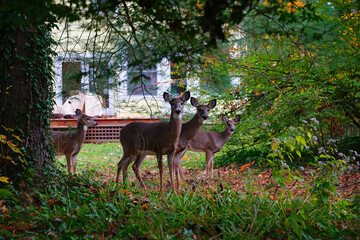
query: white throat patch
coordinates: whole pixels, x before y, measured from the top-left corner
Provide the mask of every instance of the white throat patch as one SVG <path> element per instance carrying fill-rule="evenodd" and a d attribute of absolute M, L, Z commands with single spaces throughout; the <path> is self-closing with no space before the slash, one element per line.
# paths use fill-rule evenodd
<path fill-rule="evenodd" d="M 183 118 L 182 117 L 182 113 L 178 114 L 174 113 L 174 118 L 179 119 Z"/>
<path fill-rule="evenodd" d="M 84 131 L 87 131 L 88 130 L 88 126 L 84 125 L 83 128 Z"/>

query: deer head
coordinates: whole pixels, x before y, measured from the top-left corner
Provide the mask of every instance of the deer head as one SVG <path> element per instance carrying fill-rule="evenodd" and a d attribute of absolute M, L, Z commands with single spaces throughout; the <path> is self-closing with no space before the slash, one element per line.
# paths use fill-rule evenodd
<path fill-rule="evenodd" d="M 91 118 L 85 114 L 79 109 L 76 109 L 75 113 L 79 119 L 78 120 L 78 128 L 81 127 L 83 127 L 83 130 L 86 131 L 87 131 L 88 127 L 97 126 L 98 124 Z"/>
<path fill-rule="evenodd" d="M 202 123 L 208 119 L 209 114 L 210 110 L 216 106 L 216 99 L 211 100 L 207 105 L 200 105 L 197 99 L 193 97 L 191 97 L 191 101 L 192 106 L 196 107 L 197 111 L 196 114 L 201 124 Z"/>
<path fill-rule="evenodd" d="M 172 117 L 176 118 L 177 119 L 181 119 L 182 117 L 183 110 L 184 106 L 184 104 L 190 97 L 190 93 L 191 92 L 187 91 L 179 98 L 172 98 L 172 97 L 169 93 L 165 92 L 164 91 L 163 97 L 166 102 L 170 103 L 171 107 Z"/>
<path fill-rule="evenodd" d="M 235 125 L 240 121 L 240 117 L 239 115 L 234 118 L 234 120 L 230 120 L 224 115 L 223 114 L 222 119 L 226 125 L 226 131 L 231 134 L 235 131 Z"/>

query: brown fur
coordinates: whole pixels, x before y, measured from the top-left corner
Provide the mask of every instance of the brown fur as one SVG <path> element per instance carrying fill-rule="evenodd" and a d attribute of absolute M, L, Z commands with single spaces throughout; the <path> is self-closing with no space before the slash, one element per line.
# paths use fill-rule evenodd
<path fill-rule="evenodd" d="M 76 174 L 76 158 L 81 149 L 86 136 L 86 131 L 83 126 L 89 127 L 92 126 L 96 126 L 97 124 L 93 119 L 86 115 L 82 113 L 80 109 L 76 109 L 76 114 L 78 118 L 77 126 L 76 130 L 58 131 L 51 131 L 51 135 L 54 143 L 54 147 L 57 156 L 65 155 L 66 156 L 68 172 L 71 173 L 71 166 L 72 166 L 74 174 Z"/>
<path fill-rule="evenodd" d="M 206 154 L 206 178 L 212 178 L 213 174 L 213 166 L 214 160 L 213 156 L 216 152 L 220 151 L 223 146 L 227 143 L 235 130 L 235 126 L 240 120 L 240 116 L 236 116 L 234 120 L 230 120 L 225 116 L 223 116 L 222 119 L 226 125 L 225 130 L 221 132 L 211 131 L 199 131 L 188 143 L 187 147 L 180 154 L 180 159 L 182 159 L 186 151 L 205 152 Z M 179 165 L 176 170 L 183 176 L 183 173 L 182 173 Z"/>
<path fill-rule="evenodd" d="M 171 106 L 171 116 L 169 122 L 152 123 L 134 122 L 127 125 L 121 130 L 120 139 L 123 148 L 124 154 L 118 165 L 117 175 L 115 181 L 119 182 L 119 177 L 121 170 L 123 173 L 123 181 L 125 181 L 127 177 L 127 169 L 130 163 L 135 161 L 132 167 L 138 180 L 143 188 L 147 188 L 146 187 L 140 175 L 140 168 L 146 155 L 156 155 L 160 174 L 160 187 L 162 191 L 162 177 L 163 173 L 162 160 L 162 155 L 168 155 L 168 163 L 172 188 L 174 189 L 172 170 L 173 168 L 173 156 L 177 148 L 179 137 L 181 132 L 183 108 L 185 103 L 190 97 L 190 93 L 186 92 L 181 97 L 173 98 L 168 93 L 164 93 L 164 100 L 168 102 Z"/>
<path fill-rule="evenodd" d="M 211 100 L 207 105 L 200 105 L 197 99 L 193 98 L 191 98 L 191 103 L 196 109 L 197 110 L 195 114 L 192 119 L 188 122 L 182 124 L 181 134 L 180 135 L 178 147 L 175 157 L 175 169 L 179 169 L 181 160 L 180 156 L 181 152 L 187 147 L 189 140 L 191 140 L 198 132 L 205 121 L 208 117 L 210 110 L 216 106 L 216 99 Z M 175 171 L 176 175 L 176 179 L 177 187 L 178 189 L 180 187 L 179 178 L 179 171 Z"/>

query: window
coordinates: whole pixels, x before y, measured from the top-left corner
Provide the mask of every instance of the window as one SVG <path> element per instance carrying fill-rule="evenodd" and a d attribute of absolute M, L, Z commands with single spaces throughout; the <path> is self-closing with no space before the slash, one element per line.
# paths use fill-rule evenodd
<path fill-rule="evenodd" d="M 89 63 L 89 91 L 96 94 L 101 96 L 104 101 L 104 107 L 108 108 L 109 106 L 109 91 L 111 86 L 110 85 L 109 80 L 111 77 L 112 72 L 109 68 L 108 64 L 105 62 L 95 62 L 93 61 Z"/>
<path fill-rule="evenodd" d="M 156 67 L 149 68 L 141 71 L 140 67 L 129 67 L 127 75 L 127 87 L 128 95 L 142 96 L 143 95 L 157 95 L 157 71 Z"/>
<path fill-rule="evenodd" d="M 81 90 L 81 79 L 82 77 L 81 62 L 63 62 L 62 65 L 62 98 L 63 104 L 67 98 L 73 95 L 74 91 L 78 91 Z"/>

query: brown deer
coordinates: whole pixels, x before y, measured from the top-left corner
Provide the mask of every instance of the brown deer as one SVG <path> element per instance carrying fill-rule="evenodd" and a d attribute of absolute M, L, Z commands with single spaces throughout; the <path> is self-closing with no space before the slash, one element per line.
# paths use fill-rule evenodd
<path fill-rule="evenodd" d="M 176 152 L 174 158 L 174 169 L 176 169 L 176 167 L 179 161 L 177 158 L 181 152 L 185 149 L 190 139 L 193 138 L 200 129 L 203 124 L 208 117 L 210 110 L 216 106 L 216 99 L 212 100 L 207 104 L 209 105 L 199 105 L 198 99 L 191 97 L 190 103 L 197 109 L 196 113 L 190 121 L 182 124 L 181 132 L 178 143 Z M 139 168 L 140 167 L 142 163 L 139 158 L 139 160 L 134 163 L 135 168 Z M 176 175 L 177 187 L 178 188 L 180 184 L 179 183 L 179 177 L 180 176 Z"/>
<path fill-rule="evenodd" d="M 133 122 L 125 126 L 120 133 L 120 139 L 123 149 L 123 155 L 118 164 L 117 174 L 115 182 L 119 182 L 119 177 L 121 170 L 123 173 L 123 182 L 125 182 L 127 178 L 127 171 L 128 167 L 131 162 L 136 162 L 132 167 L 138 180 L 143 188 L 147 188 L 146 187 L 140 175 L 140 168 L 146 155 L 156 155 L 159 170 L 160 180 L 160 189 L 162 192 L 162 180 L 163 174 L 162 155 L 168 155 L 168 164 L 172 189 L 175 191 L 173 179 L 173 158 L 177 148 L 181 131 L 184 104 L 190 97 L 190 92 L 186 92 L 181 96 L 177 98 L 173 98 L 169 93 L 164 92 L 163 99 L 171 105 L 171 114 L 169 122 L 148 123 L 140 122 Z"/>
<path fill-rule="evenodd" d="M 197 99 L 192 97 L 191 102 L 192 106 L 196 107 L 196 113 L 190 121 L 182 124 L 182 127 L 177 151 L 174 158 L 174 162 L 175 169 L 176 169 L 181 166 L 180 165 L 181 160 L 180 155 L 185 149 L 187 147 L 189 140 L 191 140 L 199 131 L 204 122 L 208 119 L 208 117 L 210 110 L 216 106 L 216 99 L 211 100 L 207 105 L 200 105 Z M 179 188 L 180 187 L 178 170 L 176 172 L 176 178 L 177 188 Z"/>
<path fill-rule="evenodd" d="M 96 126 L 98 124 L 94 120 L 85 114 L 84 115 L 80 109 L 76 109 L 75 113 L 78 117 L 77 128 L 76 130 L 60 131 L 51 131 L 52 139 L 54 143 L 54 147 L 57 156 L 65 155 L 66 156 L 68 172 L 71 173 L 71 164 L 73 169 L 74 174 L 76 174 L 77 159 L 76 158 L 81 149 L 86 136 L 86 134 L 88 127 Z"/>
<path fill-rule="evenodd" d="M 213 131 L 200 131 L 189 141 L 187 146 L 179 155 L 179 159 L 182 159 L 184 155 L 187 150 L 197 152 L 206 152 L 206 178 L 213 178 L 213 169 L 214 159 L 213 157 L 216 152 L 220 151 L 223 146 L 228 142 L 235 130 L 235 126 L 240 120 L 240 116 L 236 116 L 234 120 L 229 120 L 226 116 L 222 116 L 222 120 L 224 121 L 226 125 L 225 130 L 221 132 Z M 180 174 L 182 178 L 184 178 L 183 174 L 181 170 L 180 165 L 176 165 L 177 176 Z"/>

